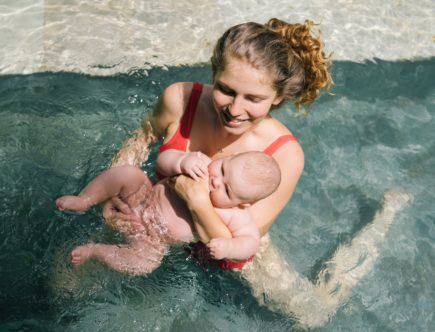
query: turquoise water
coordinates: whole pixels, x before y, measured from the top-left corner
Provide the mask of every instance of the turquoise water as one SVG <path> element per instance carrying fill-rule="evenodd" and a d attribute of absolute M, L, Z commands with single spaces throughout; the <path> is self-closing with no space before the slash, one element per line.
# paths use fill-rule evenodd
<path fill-rule="evenodd" d="M 76 193 L 92 178 L 106 168 L 123 141 L 152 107 L 164 87 L 175 81 L 210 81 L 210 69 L 207 65 L 153 70 L 106 78 L 62 73 L 50 73 L 0 77 L 0 331 L 289 331 L 295 328 L 293 320 L 259 306 L 247 287 L 232 274 L 218 271 L 204 271 L 189 260 L 182 250 L 174 248 L 159 269 L 148 277 L 131 277 L 114 272 L 95 263 L 74 271 L 68 264 L 68 253 L 74 246 L 91 240 L 118 243 L 119 235 L 103 226 L 98 207 L 81 216 L 61 214 L 55 210 L 54 201 L 61 194 Z M 292 200 L 271 230 L 271 236 L 284 257 L 300 273 L 312 279 L 339 244 L 348 242 L 364 225 L 368 224 L 381 203 L 383 191 L 392 188 L 400 188 L 414 195 L 414 202 L 399 214 L 381 246 L 379 259 L 373 270 L 354 288 L 351 296 L 320 331 L 431 331 L 435 329 L 434 245 L 435 241 L 435 144 L 432 137 L 435 127 L 435 59 L 418 61 L 386 62 L 378 60 L 366 63 L 338 62 L 334 64 L 335 96 L 324 96 L 312 107 L 308 116 L 295 116 L 287 106 L 275 112 L 275 116 L 283 121 L 299 139 L 306 153 L 306 168 Z M 153 157 L 145 169 L 152 170 Z"/>

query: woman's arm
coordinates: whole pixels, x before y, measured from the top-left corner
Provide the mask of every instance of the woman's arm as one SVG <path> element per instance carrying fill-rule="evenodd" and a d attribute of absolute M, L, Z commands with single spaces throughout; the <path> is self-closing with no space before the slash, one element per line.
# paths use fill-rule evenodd
<path fill-rule="evenodd" d="M 280 166 L 281 172 L 281 182 L 278 188 L 273 194 L 249 207 L 252 216 L 259 229 L 261 235 L 266 234 L 276 218 L 290 199 L 295 189 L 304 167 L 304 154 L 298 142 L 291 142 L 282 146 L 273 156 L 277 161 Z M 191 213 L 195 227 L 202 242 L 207 243 L 213 238 L 232 238 L 231 233 L 216 212 L 210 201 L 207 187 L 203 181 L 196 181 L 184 176 L 179 176 L 175 181 L 175 189 L 177 193 L 186 203 Z"/>
<path fill-rule="evenodd" d="M 186 88 L 184 83 L 175 83 L 170 86 L 164 91 L 154 109 L 153 113 L 145 118 L 142 122 L 140 127 L 134 133 L 123 145 L 121 149 L 113 159 L 110 167 L 125 165 L 134 165 L 140 167 L 144 161 L 149 157 L 150 145 L 156 142 L 160 138 L 170 139 L 174 133 L 177 127 L 185 106 L 184 97 Z M 115 228 L 119 228 L 122 220 L 129 222 L 129 218 L 119 213 L 122 209 L 120 207 L 121 201 L 111 200 L 104 205 L 103 214 L 107 224 Z"/>
<path fill-rule="evenodd" d="M 175 83 L 165 89 L 158 101 L 152 113 L 143 119 L 140 128 L 136 129 L 131 137 L 125 141 L 121 149 L 113 159 L 110 167 L 118 166 L 126 164 L 140 167 L 143 162 L 147 160 L 150 151 L 149 146 L 153 144 L 159 139 L 163 137 L 167 140 L 171 138 L 178 126 L 179 119 L 181 118 L 185 104 L 184 98 L 186 88 L 184 83 Z"/>
<path fill-rule="evenodd" d="M 264 199 L 257 202 L 249 207 L 250 212 L 258 227 L 262 236 L 265 235 L 274 222 L 277 217 L 290 199 L 296 187 L 298 181 L 303 171 L 304 165 L 304 153 L 298 142 L 289 142 L 278 149 L 273 156 L 280 166 L 281 174 L 281 182 L 277 190 L 271 195 Z"/>
<path fill-rule="evenodd" d="M 254 222 L 248 208 L 232 208 L 230 209 L 216 209 L 218 213 L 232 231 L 233 238 L 229 239 L 223 238 L 214 238 L 206 245 L 210 250 L 211 258 L 218 259 L 229 259 L 240 260 L 247 259 L 256 254 L 259 248 L 260 242 L 260 236 L 258 228 Z"/>
<path fill-rule="evenodd" d="M 174 179 L 174 187 L 177 193 L 186 203 L 191 213 L 195 228 L 202 243 L 208 243 L 211 239 L 220 237 L 225 238 L 232 238 L 232 235 L 228 228 L 218 215 L 210 201 L 208 183 L 206 180 L 196 181 L 184 175 L 180 175 Z"/>
<path fill-rule="evenodd" d="M 127 165 L 131 165 L 135 166 L 140 167 L 144 161 L 146 161 L 149 155 L 150 150 L 149 146 L 155 143 L 157 140 L 154 129 L 151 122 L 152 116 L 147 116 L 142 122 L 140 127 L 134 131 L 132 136 L 127 139 L 123 144 L 122 148 L 118 152 L 112 160 L 110 168 L 118 166 Z"/>

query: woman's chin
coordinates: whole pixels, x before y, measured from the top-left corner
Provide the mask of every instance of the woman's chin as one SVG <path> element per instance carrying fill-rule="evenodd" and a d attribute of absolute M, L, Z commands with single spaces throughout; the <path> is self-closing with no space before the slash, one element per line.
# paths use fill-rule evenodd
<path fill-rule="evenodd" d="M 251 128 L 252 126 L 251 122 L 247 121 L 237 122 L 224 122 L 225 121 L 222 122 L 223 126 L 228 133 L 236 135 L 240 135 L 242 134 Z"/>

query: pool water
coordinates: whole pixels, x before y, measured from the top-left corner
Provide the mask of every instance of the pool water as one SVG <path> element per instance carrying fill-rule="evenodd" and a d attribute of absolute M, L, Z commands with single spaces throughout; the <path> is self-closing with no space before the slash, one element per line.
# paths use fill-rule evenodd
<path fill-rule="evenodd" d="M 91 241 L 119 243 L 122 238 L 103 224 L 99 208 L 94 208 L 84 215 L 66 215 L 55 210 L 54 201 L 59 195 L 79 192 L 84 185 L 108 166 L 112 157 L 145 114 L 150 112 L 163 88 L 175 81 L 195 81 L 210 82 L 210 68 L 206 64 L 188 67 L 158 68 L 111 77 L 92 77 L 78 74 L 52 73 L 0 77 L 0 331 L 289 331 L 296 329 L 293 319 L 270 311 L 256 302 L 247 286 L 233 274 L 219 271 L 205 271 L 192 262 L 181 249 L 173 248 L 159 269 L 145 277 L 132 277 L 114 272 L 94 262 L 73 271 L 67 259 L 73 246 Z M 381 204 L 383 192 L 392 188 L 399 188 L 415 196 L 413 203 L 400 212 L 380 248 L 380 256 L 372 271 L 354 288 L 350 297 L 320 331 L 433 331 L 435 327 L 435 250 L 435 144 L 433 138 L 435 126 L 435 59 L 416 61 L 388 62 L 377 60 L 364 63 L 334 62 L 334 95 L 324 95 L 312 106 L 308 115 L 296 116 L 289 105 L 275 111 L 275 116 L 285 123 L 300 140 L 306 155 L 306 167 L 295 194 L 271 230 L 273 241 L 293 268 L 313 281 L 323 262 L 330 258 L 337 246 L 348 241 L 369 222 Z M 144 168 L 153 172 L 154 153 Z"/>

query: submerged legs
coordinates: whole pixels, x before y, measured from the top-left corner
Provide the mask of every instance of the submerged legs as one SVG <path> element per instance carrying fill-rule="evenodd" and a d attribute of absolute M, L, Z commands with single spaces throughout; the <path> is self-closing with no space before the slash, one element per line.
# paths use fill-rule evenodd
<path fill-rule="evenodd" d="M 160 265 L 162 259 L 167 252 L 168 246 L 162 243 L 159 244 L 141 239 L 132 241 L 127 244 L 119 245 L 99 244 L 89 243 L 85 245 L 76 247 L 71 253 L 72 264 L 76 266 L 80 265 L 91 259 L 95 259 L 115 270 L 120 272 L 124 272 L 133 275 L 142 275 L 150 273 Z"/>
<path fill-rule="evenodd" d="M 372 223 L 364 227 L 349 244 L 343 245 L 338 248 L 331 259 L 326 264 L 325 268 L 319 272 L 317 280 L 314 284 L 306 278 L 301 276 L 284 261 L 272 244 L 268 235 L 263 237 L 260 250 L 251 264 L 247 264 L 242 271 L 242 275 L 248 282 L 252 288 L 253 294 L 259 302 L 274 311 L 278 311 L 295 317 L 300 325 L 307 327 L 315 327 L 324 325 L 335 312 L 344 299 L 346 299 L 350 291 L 367 273 L 371 271 L 379 254 L 377 247 L 386 234 L 397 212 L 403 208 L 410 199 L 409 194 L 391 191 L 384 194 L 384 203 L 382 209 L 376 213 Z"/>

